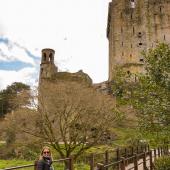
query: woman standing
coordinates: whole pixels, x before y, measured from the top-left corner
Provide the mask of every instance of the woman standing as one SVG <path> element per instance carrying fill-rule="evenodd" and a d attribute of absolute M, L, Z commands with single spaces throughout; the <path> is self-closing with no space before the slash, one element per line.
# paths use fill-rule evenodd
<path fill-rule="evenodd" d="M 52 164 L 52 156 L 50 148 L 48 146 L 44 146 L 42 149 L 39 159 L 36 163 L 35 167 L 37 167 L 34 169 L 39 170 L 53 170 L 53 167 L 51 166 Z"/>

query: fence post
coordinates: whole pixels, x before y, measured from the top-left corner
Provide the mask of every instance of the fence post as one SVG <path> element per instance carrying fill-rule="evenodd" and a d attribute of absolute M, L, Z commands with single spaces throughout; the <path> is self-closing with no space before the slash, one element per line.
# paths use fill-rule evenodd
<path fill-rule="evenodd" d="M 139 149 L 137 145 L 136 150 L 137 155 L 139 153 Z"/>
<path fill-rule="evenodd" d="M 70 157 L 69 162 L 69 170 L 73 170 L 74 169 L 73 164 L 73 157 Z"/>
<path fill-rule="evenodd" d="M 166 150 L 166 155 L 170 154 L 169 153 L 169 145 L 167 143 Z"/>
<path fill-rule="evenodd" d="M 158 157 L 160 157 L 160 147 L 158 147 Z"/>
<path fill-rule="evenodd" d="M 153 170 L 153 165 L 152 154 L 152 150 L 150 150 L 149 153 L 150 165 L 150 170 Z"/>
<path fill-rule="evenodd" d="M 109 152 L 107 150 L 105 153 L 105 164 L 107 165 L 109 162 Z M 107 170 L 108 170 L 108 168 L 104 168 Z"/>
<path fill-rule="evenodd" d="M 135 158 L 134 156 L 134 170 L 138 170 L 138 159 L 137 154 L 134 154 Z"/>
<path fill-rule="evenodd" d="M 147 169 L 146 164 L 146 152 L 144 152 L 143 159 L 143 168 L 144 170 Z"/>
<path fill-rule="evenodd" d="M 133 156 L 134 152 L 134 148 L 132 146 L 131 148 L 131 156 Z"/>
<path fill-rule="evenodd" d="M 157 154 L 156 153 L 156 149 L 154 149 L 154 159 L 156 159 Z"/>
<path fill-rule="evenodd" d="M 163 147 L 161 145 L 160 149 L 161 157 L 163 154 Z"/>
<path fill-rule="evenodd" d="M 117 162 L 120 158 L 120 152 L 119 148 L 117 148 L 116 152 L 116 156 Z"/>
<path fill-rule="evenodd" d="M 125 170 L 125 158 L 123 157 L 121 157 L 121 167 L 120 165 L 121 169 L 121 170 Z"/>
<path fill-rule="evenodd" d="M 94 154 L 92 153 L 90 157 L 90 170 L 94 170 Z"/>

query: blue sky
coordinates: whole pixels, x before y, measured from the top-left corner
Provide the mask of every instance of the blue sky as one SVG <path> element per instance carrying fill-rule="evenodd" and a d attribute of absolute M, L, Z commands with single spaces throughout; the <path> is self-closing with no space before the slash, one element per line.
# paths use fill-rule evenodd
<path fill-rule="evenodd" d="M 37 84 L 38 80 L 39 67 L 41 55 L 41 50 L 44 48 L 53 48 L 55 51 L 55 63 L 58 67 L 60 71 L 76 72 L 81 69 L 88 74 L 92 78 L 94 83 L 102 82 L 108 79 L 108 42 L 106 36 L 108 6 L 109 0 L 34 0 L 0 0 L 1 7 L 0 14 L 0 89 L 2 89 L 13 82 L 18 81 L 32 85 Z"/>

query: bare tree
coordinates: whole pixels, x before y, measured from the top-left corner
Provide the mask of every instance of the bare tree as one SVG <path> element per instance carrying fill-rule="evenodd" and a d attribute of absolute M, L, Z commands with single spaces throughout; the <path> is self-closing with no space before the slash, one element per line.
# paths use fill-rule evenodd
<path fill-rule="evenodd" d="M 62 158 L 68 157 L 74 154 L 75 159 L 86 150 L 93 146 L 105 141 L 109 138 L 108 134 L 109 134 L 111 128 L 115 125 L 116 117 L 113 111 L 114 109 L 114 104 L 113 99 L 108 96 L 95 91 L 92 87 L 88 87 L 84 85 L 73 82 L 66 83 L 64 82 L 48 83 L 44 83 L 40 86 L 38 100 L 38 108 L 30 110 L 25 108 L 18 111 L 15 117 L 16 124 L 21 131 L 38 138 L 43 142 L 47 142 L 59 153 Z M 16 122 L 22 122 L 19 124 Z"/>

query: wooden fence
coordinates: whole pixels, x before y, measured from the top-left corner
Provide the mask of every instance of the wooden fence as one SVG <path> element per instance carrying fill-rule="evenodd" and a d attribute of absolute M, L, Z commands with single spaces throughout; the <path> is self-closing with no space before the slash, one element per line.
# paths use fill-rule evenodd
<path fill-rule="evenodd" d="M 120 160 L 122 157 L 125 158 L 133 156 L 134 154 L 138 154 L 149 151 L 150 149 L 149 150 L 149 145 L 145 144 L 141 145 L 139 145 L 135 147 L 131 147 L 119 148 L 112 150 L 105 151 L 104 153 L 95 154 L 91 154 L 91 157 L 90 155 L 89 160 L 90 170 L 96 170 L 97 165 L 100 161 L 100 164 L 108 164 L 110 162 L 115 162 L 120 161 Z"/>
<path fill-rule="evenodd" d="M 131 169 L 138 170 L 143 169 L 141 170 L 146 170 L 151 169 L 149 170 L 154 170 L 154 161 L 157 160 L 155 159 L 164 155 L 168 155 L 169 153 L 169 151 L 168 146 L 163 146 L 161 147 L 156 148 L 158 149 L 154 149 L 147 151 L 145 151 L 141 153 L 135 153 L 131 156 L 125 157 L 121 157 L 119 160 L 108 163 L 102 164 L 104 163 L 97 163 L 97 170 L 131 170 Z"/>
<path fill-rule="evenodd" d="M 53 163 L 65 163 L 66 162 L 68 166 L 68 170 L 73 170 L 73 159 L 71 158 L 67 158 L 63 159 L 53 160 Z M 35 164 L 29 164 L 31 165 L 26 165 L 13 167 L 2 169 L 3 170 L 14 170 L 19 169 L 28 168 L 32 167 L 34 169 Z"/>
<path fill-rule="evenodd" d="M 151 150 L 149 149 L 149 145 L 140 145 L 140 146 L 124 148 L 119 148 L 112 150 L 105 151 L 104 153 L 94 154 L 96 153 L 94 153 L 87 157 L 89 158 L 85 157 L 86 162 L 82 161 L 84 163 L 89 164 L 90 168 L 90 170 L 128 170 L 134 169 L 135 170 L 140 170 L 139 167 L 141 166 L 144 168 L 141 170 L 144 170 L 148 168 L 151 170 L 153 170 L 154 166 L 154 160 L 158 157 L 169 154 L 168 145 L 159 147 L 157 149 Z M 74 168 L 73 162 L 74 163 L 75 163 L 73 159 L 74 158 L 68 158 L 64 159 L 61 159 L 52 161 L 55 163 L 66 163 L 67 165 L 67 170 L 73 170 Z M 18 169 L 27 168 L 31 167 L 34 168 L 34 164 L 30 164 L 30 165 L 19 166 L 2 169 L 5 170 L 11 170 Z"/>

